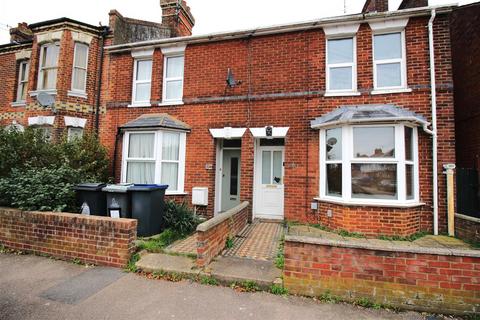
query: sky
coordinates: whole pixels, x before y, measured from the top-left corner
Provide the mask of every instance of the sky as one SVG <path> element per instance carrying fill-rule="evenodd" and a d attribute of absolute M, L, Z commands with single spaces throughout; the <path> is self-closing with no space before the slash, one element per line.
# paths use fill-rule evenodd
<path fill-rule="evenodd" d="M 197 35 L 222 31 L 245 29 L 336 16 L 344 14 L 344 0 L 304 0 L 298 1 L 282 0 L 186 0 L 197 22 L 192 32 Z M 161 22 L 160 0 L 83 0 L 79 1 L 57 0 L 0 0 L 0 44 L 9 42 L 8 27 L 16 26 L 18 22 L 34 23 L 55 18 L 67 17 L 94 25 L 100 24 L 108 25 L 108 13 L 110 9 L 116 9 L 125 16 L 140 19 Z M 346 0 L 347 15 L 360 12 L 365 0 Z M 430 5 L 458 3 L 461 5 L 474 2 L 476 0 L 429 0 Z M 395 10 L 402 0 L 390 0 L 390 10 Z"/>

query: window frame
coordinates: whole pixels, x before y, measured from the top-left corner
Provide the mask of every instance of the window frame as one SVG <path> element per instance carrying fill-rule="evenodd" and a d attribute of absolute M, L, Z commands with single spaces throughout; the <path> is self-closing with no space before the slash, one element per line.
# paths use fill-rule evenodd
<path fill-rule="evenodd" d="M 43 44 L 40 47 L 39 64 L 37 87 L 37 91 L 49 91 L 56 90 L 57 85 L 58 81 L 59 57 L 60 57 L 60 42 L 56 41 L 57 42 L 51 42 Z M 54 46 L 58 47 L 58 54 L 56 62 L 56 65 L 53 67 L 46 67 L 42 66 L 44 58 L 45 50 L 43 50 L 47 47 L 51 47 L 49 46 Z M 58 70 L 57 71 L 55 79 L 55 87 L 53 88 L 46 88 L 44 87 L 43 78 L 43 72 L 46 70 L 52 70 L 54 69 Z"/>
<path fill-rule="evenodd" d="M 330 36 L 326 37 L 325 52 L 325 68 L 326 76 L 325 80 L 326 90 L 326 94 L 340 94 L 357 93 L 358 88 L 357 69 L 357 38 L 356 33 L 355 35 L 345 36 Z M 352 51 L 353 61 L 350 63 L 335 63 L 329 64 L 328 59 L 329 59 L 328 52 L 329 40 L 344 40 L 346 39 L 352 39 Z M 340 68 L 343 67 L 352 67 L 352 89 L 330 89 L 330 68 Z"/>
<path fill-rule="evenodd" d="M 142 57 L 134 57 L 134 64 L 132 82 L 132 100 L 130 106 L 135 107 L 151 107 L 151 99 L 153 69 L 153 56 L 144 56 Z M 137 76 L 138 64 L 143 61 L 151 61 L 151 65 L 150 80 L 137 80 Z M 137 89 L 137 84 L 146 84 L 147 82 L 150 86 L 149 99 L 144 101 L 136 101 Z"/>
<path fill-rule="evenodd" d="M 418 147 L 418 128 L 408 123 L 384 123 L 380 124 L 364 124 L 333 126 L 322 128 L 319 133 L 320 137 L 319 141 L 320 157 L 319 200 L 351 205 L 395 206 L 400 207 L 407 206 L 414 206 L 420 204 Z M 356 198 L 352 197 L 352 189 L 351 168 L 352 164 L 376 164 L 393 164 L 397 165 L 397 199 L 372 199 Z M 360 158 L 354 157 L 353 132 L 354 128 L 364 128 L 367 127 L 395 127 L 395 158 Z M 331 161 L 327 160 L 326 143 L 326 131 L 335 128 L 342 128 L 342 161 L 335 160 Z M 342 164 L 342 196 L 337 196 L 327 195 L 327 164 L 336 163 Z M 413 160 L 411 161 L 405 159 L 405 127 L 412 128 Z M 406 165 L 413 165 L 413 199 L 407 199 L 406 180 Z"/>
<path fill-rule="evenodd" d="M 124 133 L 122 153 L 122 158 L 121 181 L 126 184 L 127 178 L 127 166 L 128 162 L 150 162 L 155 163 L 155 169 L 154 184 L 161 184 L 162 170 L 162 163 L 178 163 L 177 190 L 167 189 L 166 195 L 184 194 L 185 167 L 186 151 L 186 132 L 177 130 L 159 129 L 160 130 L 136 131 L 128 131 Z M 128 154 L 130 138 L 131 134 L 155 134 L 154 144 L 153 158 L 129 158 Z M 163 160 L 162 150 L 163 142 L 163 134 L 167 132 L 179 133 L 179 160 Z"/>
<path fill-rule="evenodd" d="M 404 29 L 400 30 L 395 30 L 397 31 L 387 30 L 377 31 L 372 33 L 372 53 L 373 69 L 373 73 L 374 91 L 381 91 L 398 90 L 407 89 L 408 84 L 407 79 L 406 51 L 406 47 L 405 30 Z M 385 59 L 375 60 L 375 36 L 385 35 L 392 34 L 396 34 L 400 32 L 401 44 L 401 49 L 402 57 L 393 59 Z M 378 87 L 377 80 L 377 65 L 391 64 L 394 63 L 400 63 L 401 81 L 401 86 Z"/>
<path fill-rule="evenodd" d="M 19 65 L 17 82 L 16 103 L 25 103 L 28 95 L 28 84 L 29 80 L 30 62 L 29 60 L 21 60 L 18 65 Z M 25 86 L 24 90 L 25 94 L 25 99 L 23 99 L 20 95 L 21 90 L 19 90 Z M 25 66 L 25 79 L 22 79 L 21 75 L 22 75 L 23 66 Z"/>
<path fill-rule="evenodd" d="M 164 54 L 164 60 L 162 88 L 162 104 L 183 104 L 184 83 L 185 73 L 185 56 L 184 52 L 175 52 L 177 53 Z M 177 58 L 182 56 L 183 60 L 183 65 L 184 65 L 182 77 L 175 77 L 167 78 L 168 59 Z M 167 83 L 171 81 L 178 81 L 181 80 L 181 99 L 167 99 Z"/>
<path fill-rule="evenodd" d="M 72 131 L 76 129 L 79 130 L 81 130 L 81 137 L 80 135 L 79 139 L 83 137 L 84 133 L 84 128 L 82 127 L 68 126 L 67 129 L 67 141 L 70 142 L 74 141 L 74 136 L 72 135 Z"/>
<path fill-rule="evenodd" d="M 74 93 L 86 94 L 87 85 L 88 73 L 88 67 L 90 46 L 88 44 L 80 42 L 75 42 L 74 47 L 74 57 L 72 69 L 71 86 L 71 91 Z M 74 81 L 75 77 L 74 76 L 76 72 L 77 68 L 85 71 L 85 87 L 82 91 L 82 89 L 74 88 Z M 87 48 L 86 60 L 85 67 L 81 67 L 76 65 L 77 62 L 76 55 L 77 50 L 77 46 L 83 46 Z"/>

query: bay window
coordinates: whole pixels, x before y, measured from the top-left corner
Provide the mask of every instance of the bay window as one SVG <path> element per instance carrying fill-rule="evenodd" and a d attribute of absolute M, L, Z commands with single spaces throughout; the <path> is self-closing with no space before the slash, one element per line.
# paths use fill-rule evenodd
<path fill-rule="evenodd" d="M 406 69 L 405 46 L 404 31 L 400 32 L 374 34 L 373 39 L 374 74 L 374 85 L 375 89 L 397 89 L 406 88 Z"/>
<path fill-rule="evenodd" d="M 321 151 L 320 194 L 322 199 L 357 204 L 378 204 L 405 205 L 417 203 L 419 199 L 418 176 L 417 128 L 401 124 L 381 124 L 377 125 L 345 125 L 320 130 Z"/>
<path fill-rule="evenodd" d="M 348 37 L 350 38 L 334 39 L 327 39 L 327 57 L 326 82 L 327 92 L 349 92 L 356 91 L 357 87 L 356 80 L 356 56 L 355 41 L 356 37 Z"/>
<path fill-rule="evenodd" d="M 59 43 L 49 43 L 41 46 L 40 51 L 39 75 L 38 80 L 38 90 L 55 90 L 56 88 L 58 66 L 59 48 Z"/>
<path fill-rule="evenodd" d="M 146 184 L 168 184 L 167 193 L 182 193 L 184 189 L 185 153 L 186 134 L 182 132 L 162 130 L 156 131 L 134 132 L 126 132 L 124 137 L 123 152 L 124 157 L 122 169 L 122 181 L 127 183 Z"/>
<path fill-rule="evenodd" d="M 85 93 L 86 89 L 87 70 L 88 60 L 88 56 L 89 46 L 85 44 L 81 43 L 75 43 L 74 52 L 74 58 L 72 76 L 72 91 L 76 92 Z"/>

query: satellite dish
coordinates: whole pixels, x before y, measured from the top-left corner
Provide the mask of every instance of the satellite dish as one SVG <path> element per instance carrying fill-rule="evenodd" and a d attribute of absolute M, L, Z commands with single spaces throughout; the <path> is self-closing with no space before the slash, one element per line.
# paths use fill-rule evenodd
<path fill-rule="evenodd" d="M 242 83 L 242 81 L 239 81 L 235 80 L 235 78 L 233 72 L 230 68 L 228 68 L 227 79 L 226 78 L 227 85 L 231 88 L 233 88 Z"/>
<path fill-rule="evenodd" d="M 43 107 L 48 107 L 52 106 L 55 102 L 55 96 L 51 94 L 44 92 L 40 92 L 37 96 L 37 100 L 39 104 Z"/>

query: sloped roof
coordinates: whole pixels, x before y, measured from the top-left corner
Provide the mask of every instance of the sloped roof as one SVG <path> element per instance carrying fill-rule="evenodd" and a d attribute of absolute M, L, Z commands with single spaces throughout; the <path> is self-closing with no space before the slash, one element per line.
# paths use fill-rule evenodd
<path fill-rule="evenodd" d="M 162 113 L 160 114 L 146 114 L 139 117 L 127 123 L 120 127 L 123 130 L 146 129 L 164 128 L 180 130 L 189 131 L 192 129 L 189 125 L 166 113 Z"/>
<path fill-rule="evenodd" d="M 327 126 L 344 124 L 385 122 L 398 122 L 403 121 L 417 124 L 418 125 L 427 125 L 429 124 L 424 117 L 406 109 L 397 106 L 386 104 L 379 104 L 377 105 L 362 105 L 342 106 L 320 117 L 318 117 L 311 121 L 311 127 L 315 129 Z"/>

